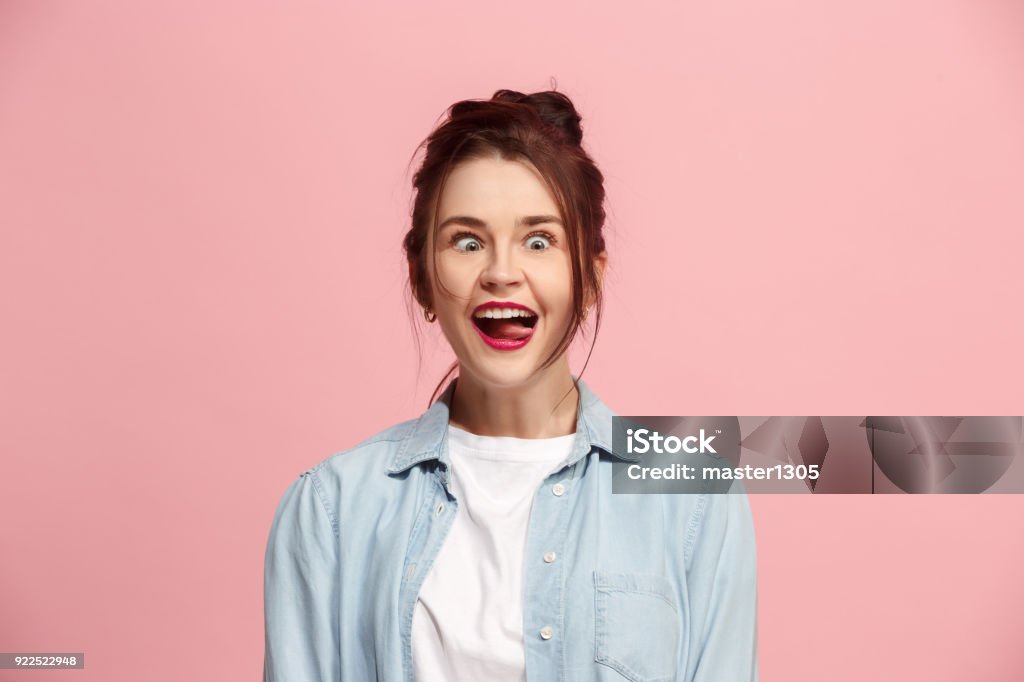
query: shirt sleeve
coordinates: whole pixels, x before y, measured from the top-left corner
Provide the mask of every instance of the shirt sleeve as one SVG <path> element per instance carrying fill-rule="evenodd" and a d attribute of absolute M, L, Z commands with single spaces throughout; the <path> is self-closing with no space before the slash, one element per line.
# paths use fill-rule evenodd
<path fill-rule="evenodd" d="M 314 469 L 305 472 L 289 486 L 279 504 L 272 523 L 265 555 L 264 580 L 265 653 L 263 682 L 302 682 L 340 679 L 340 644 L 337 606 L 339 602 L 338 541 L 337 526 L 333 511 L 325 502 L 319 478 Z"/>
<path fill-rule="evenodd" d="M 735 481 L 731 493 L 706 494 L 703 517 L 697 525 L 695 534 L 688 539 L 689 561 L 687 580 L 691 611 L 688 654 L 686 664 L 685 680 L 696 682 L 758 682 L 757 647 L 757 563 L 753 521 L 747 496 L 741 482 Z"/>

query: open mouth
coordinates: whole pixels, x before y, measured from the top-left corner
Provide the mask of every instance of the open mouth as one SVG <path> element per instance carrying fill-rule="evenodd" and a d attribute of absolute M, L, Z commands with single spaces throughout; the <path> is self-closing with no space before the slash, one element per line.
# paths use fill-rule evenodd
<path fill-rule="evenodd" d="M 471 319 L 483 340 L 493 347 L 504 349 L 512 349 L 520 347 L 526 343 L 532 335 L 539 319 L 538 315 L 528 308 L 517 304 L 505 304 L 492 303 L 478 306 Z"/>

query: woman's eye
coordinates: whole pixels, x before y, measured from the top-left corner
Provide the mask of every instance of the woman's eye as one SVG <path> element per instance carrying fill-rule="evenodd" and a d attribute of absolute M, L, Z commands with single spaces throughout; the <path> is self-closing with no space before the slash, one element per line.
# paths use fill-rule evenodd
<path fill-rule="evenodd" d="M 543 250 L 550 248 L 552 241 L 550 238 L 544 235 L 537 234 L 528 238 L 527 243 L 527 247 L 532 250 Z"/>
<path fill-rule="evenodd" d="M 482 245 L 478 239 L 470 235 L 457 236 L 452 240 L 452 244 L 458 251 L 477 251 L 481 249 Z"/>

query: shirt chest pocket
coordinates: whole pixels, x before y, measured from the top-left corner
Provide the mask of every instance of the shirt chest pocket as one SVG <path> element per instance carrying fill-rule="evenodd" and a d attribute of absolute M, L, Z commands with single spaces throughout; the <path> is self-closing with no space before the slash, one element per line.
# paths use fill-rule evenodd
<path fill-rule="evenodd" d="M 616 573 L 595 571 L 595 661 L 611 668 L 632 682 L 668 682 L 676 679 L 677 654 L 681 633 L 682 621 L 671 582 L 662 575 L 638 573 Z"/>

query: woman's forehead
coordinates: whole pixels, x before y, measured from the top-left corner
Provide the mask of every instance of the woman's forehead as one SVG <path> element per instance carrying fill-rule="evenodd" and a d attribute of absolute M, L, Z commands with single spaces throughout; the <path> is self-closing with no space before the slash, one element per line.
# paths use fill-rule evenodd
<path fill-rule="evenodd" d="M 451 215 L 460 214 L 488 213 L 494 217 L 550 214 L 560 216 L 558 205 L 539 171 L 527 161 L 514 161 L 491 158 L 467 160 L 456 166 L 448 176 L 440 197 L 439 218 L 442 222 Z"/>

